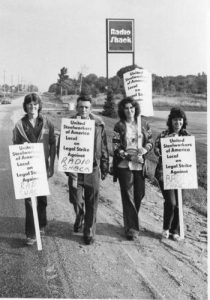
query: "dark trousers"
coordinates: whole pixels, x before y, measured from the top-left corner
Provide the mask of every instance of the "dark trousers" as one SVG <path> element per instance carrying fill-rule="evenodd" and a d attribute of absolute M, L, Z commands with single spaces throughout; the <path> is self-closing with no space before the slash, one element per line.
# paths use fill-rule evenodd
<path fill-rule="evenodd" d="M 99 195 L 99 188 L 100 172 L 98 167 L 93 169 L 93 172 L 90 174 L 78 174 L 78 179 L 77 188 L 73 186 L 73 180 L 70 174 L 69 177 L 69 201 L 73 204 L 76 215 L 76 218 L 84 214 L 84 236 L 89 236 L 94 237 L 96 229 L 96 219 L 98 203 Z"/>
<path fill-rule="evenodd" d="M 25 221 L 25 232 L 27 237 L 34 237 L 35 235 L 35 229 L 34 222 L 32 205 L 31 198 L 26 198 L 25 201 L 26 220 Z M 47 206 L 47 197 L 45 196 L 38 196 L 37 199 L 37 209 L 39 224 L 40 228 L 45 227 L 47 224 L 46 208 Z"/>
<path fill-rule="evenodd" d="M 179 215 L 178 198 L 178 194 L 177 190 L 164 190 L 163 187 L 163 182 L 159 182 L 160 187 L 162 194 L 164 198 L 164 204 L 163 223 L 163 229 L 165 230 L 169 230 L 170 233 L 174 234 L 178 234 L 179 232 Z"/>
<path fill-rule="evenodd" d="M 129 229 L 133 229 L 139 231 L 139 222 L 138 215 L 140 208 L 141 202 L 145 194 L 145 179 L 144 179 L 142 171 L 132 171 L 127 168 L 118 168 L 118 175 L 121 192 L 122 203 L 123 211 L 123 216 L 125 232 L 128 233 Z"/>

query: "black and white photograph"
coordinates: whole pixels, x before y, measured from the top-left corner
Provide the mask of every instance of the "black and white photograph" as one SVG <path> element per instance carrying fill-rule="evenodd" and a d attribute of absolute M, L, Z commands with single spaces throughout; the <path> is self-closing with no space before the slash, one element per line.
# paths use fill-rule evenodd
<path fill-rule="evenodd" d="M 209 43 L 210 9 L 208 0 L 0 0 L 0 168 L 0 298 L 69 299 L 132 299 L 203 300 L 208 299 L 208 197 L 207 130 L 208 124 L 207 93 L 208 55 Z"/>

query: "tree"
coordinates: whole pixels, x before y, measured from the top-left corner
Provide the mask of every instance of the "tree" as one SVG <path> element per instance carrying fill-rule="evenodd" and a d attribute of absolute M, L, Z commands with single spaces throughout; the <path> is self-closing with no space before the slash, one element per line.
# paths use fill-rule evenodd
<path fill-rule="evenodd" d="M 63 67 L 64 68 L 61 68 L 59 75 L 58 73 L 59 78 L 58 79 L 58 83 L 60 83 L 65 80 L 68 79 L 69 79 L 69 77 L 67 73 L 68 73 L 68 72 L 67 68 Z"/>
<path fill-rule="evenodd" d="M 102 111 L 102 115 L 112 117 L 116 117 L 117 115 L 117 113 L 115 109 L 115 104 L 113 100 L 114 100 L 114 95 L 112 89 L 109 89 L 107 93 L 107 97 L 105 103 L 103 107 L 104 110 Z"/>
<path fill-rule="evenodd" d="M 121 78 L 119 76 L 115 76 L 110 79 L 109 80 L 109 88 L 111 88 L 114 94 L 120 93 L 121 91 L 121 87 L 123 86 L 123 82 Z"/>
<path fill-rule="evenodd" d="M 153 78 L 152 83 L 152 87 L 153 91 L 159 94 L 163 92 L 164 90 L 163 85 L 163 81 L 162 77 L 154 75 Z"/>
<path fill-rule="evenodd" d="M 52 83 L 54 84 L 51 84 L 48 90 L 48 92 L 53 93 L 57 93 L 58 88 L 58 84 L 56 83 Z"/>
<path fill-rule="evenodd" d="M 98 91 L 102 93 L 106 92 L 106 88 L 107 82 L 105 77 L 101 76 L 102 77 L 99 77 L 96 83 L 96 87 L 100 90 Z"/>
<path fill-rule="evenodd" d="M 62 95 L 63 93 L 63 88 L 62 84 L 65 80 L 69 79 L 68 72 L 67 68 L 64 67 L 60 69 L 60 73 L 58 74 L 58 78 L 57 82 L 58 84 L 58 88 L 56 93 Z"/>

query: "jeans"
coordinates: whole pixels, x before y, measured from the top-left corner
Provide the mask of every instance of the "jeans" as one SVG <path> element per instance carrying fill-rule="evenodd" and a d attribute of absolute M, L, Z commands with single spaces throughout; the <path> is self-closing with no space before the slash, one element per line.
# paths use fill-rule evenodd
<path fill-rule="evenodd" d="M 118 171 L 118 175 L 121 193 L 122 202 L 123 210 L 123 216 L 125 232 L 127 233 L 130 229 L 135 229 L 133 230 L 139 231 L 139 222 L 138 215 L 140 208 L 141 202 L 145 194 L 145 180 L 143 176 L 143 172 L 141 171 L 132 171 L 127 168 L 118 168 L 117 173 Z"/>
<path fill-rule="evenodd" d="M 163 229 L 165 230 L 169 230 L 170 233 L 174 234 L 178 234 L 179 232 L 179 215 L 178 198 L 178 194 L 177 190 L 164 190 L 163 187 L 163 182 L 159 182 L 159 185 L 163 196 L 165 201 L 164 202 L 163 224 Z"/>
<path fill-rule="evenodd" d="M 31 198 L 26 198 L 25 201 L 26 220 L 25 221 L 25 232 L 27 237 L 34 237 L 35 235 L 35 229 L 34 222 L 32 205 Z M 45 196 L 38 196 L 37 199 L 37 211 L 39 223 L 40 228 L 45 227 L 47 224 L 46 208 L 47 206 L 47 197 Z"/>
<path fill-rule="evenodd" d="M 99 194 L 99 190 L 100 172 L 98 167 L 93 169 L 93 172 L 90 174 L 78 174 L 78 179 L 77 188 L 73 186 L 73 180 L 70 174 L 69 179 L 69 201 L 73 204 L 76 215 L 76 219 L 82 215 L 84 215 L 84 236 L 89 236 L 94 237 L 96 229 L 96 217 L 98 204 Z"/>

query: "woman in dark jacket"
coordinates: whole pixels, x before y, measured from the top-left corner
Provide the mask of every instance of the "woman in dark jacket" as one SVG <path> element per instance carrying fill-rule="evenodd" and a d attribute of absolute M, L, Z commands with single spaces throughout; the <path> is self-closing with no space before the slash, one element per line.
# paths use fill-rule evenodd
<path fill-rule="evenodd" d="M 155 173 L 155 176 L 159 183 L 160 188 L 165 201 L 164 202 L 163 227 L 162 238 L 169 238 L 170 233 L 175 241 L 180 241 L 179 228 L 179 216 L 178 199 L 178 195 L 177 190 L 164 190 L 163 177 L 162 157 L 161 152 L 161 139 L 163 138 L 177 136 L 189 136 L 190 134 L 186 129 L 187 123 L 187 119 L 184 111 L 179 108 L 172 108 L 168 117 L 167 123 L 168 129 L 164 130 L 157 138 L 155 142 L 154 152 L 159 158 Z"/>
<path fill-rule="evenodd" d="M 139 233 L 139 224 L 138 215 L 140 208 L 141 202 L 145 194 L 145 183 L 146 167 L 145 156 L 153 148 L 152 133 L 149 124 L 144 119 L 140 119 L 140 108 L 138 102 L 129 97 L 121 100 L 118 106 L 118 114 L 121 120 L 115 124 L 113 138 L 113 171 L 114 181 L 119 180 L 122 201 L 124 226 L 126 237 L 130 240 L 135 239 Z M 139 143 L 139 139 L 141 139 L 141 146 Z M 141 124 L 136 121 L 139 119 Z M 141 131 L 137 129 L 141 127 Z"/>

